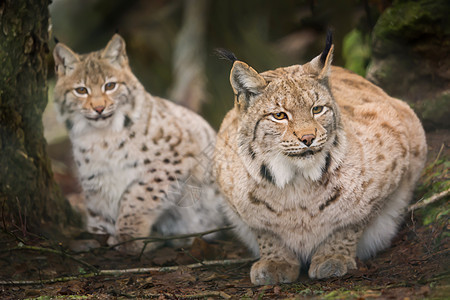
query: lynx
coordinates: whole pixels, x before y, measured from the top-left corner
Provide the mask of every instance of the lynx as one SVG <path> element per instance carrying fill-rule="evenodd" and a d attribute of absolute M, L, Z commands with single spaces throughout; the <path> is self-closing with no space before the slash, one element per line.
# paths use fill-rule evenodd
<path fill-rule="evenodd" d="M 85 198 L 88 214 L 86 223 L 89 232 L 110 235 L 108 243 L 113 244 L 134 238 L 152 235 L 166 235 L 190 233 L 204 231 L 223 225 L 225 220 L 221 211 L 221 197 L 211 177 L 212 155 L 215 139 L 215 132 L 200 116 L 180 106 L 147 93 L 130 69 L 123 38 L 115 34 L 104 49 L 84 55 L 77 54 L 59 42 L 53 51 L 58 78 L 54 92 L 57 111 L 68 129 L 73 148 L 73 152 Z M 143 241 L 122 244 L 119 250 L 129 253 L 136 253 L 142 250 Z M 155 248 L 154 244 L 149 244 L 146 250 Z"/>
<path fill-rule="evenodd" d="M 295 65 L 259 73 L 227 51 L 221 54 L 233 61 L 230 79 L 235 96 L 235 107 L 225 116 L 217 137 L 214 168 L 220 188 L 226 196 L 229 218 L 237 225 L 240 236 L 260 259 L 251 268 L 250 277 L 253 284 L 260 285 L 292 282 L 298 278 L 301 262 L 309 267 L 309 278 L 324 278 L 343 275 L 356 267 L 356 257 L 366 259 L 388 246 L 397 229 L 425 162 L 427 150 L 424 131 L 420 121 L 406 103 L 390 97 L 382 90 L 361 77 L 342 68 L 331 66 L 333 47 L 329 34 L 323 53 L 304 65 Z"/>

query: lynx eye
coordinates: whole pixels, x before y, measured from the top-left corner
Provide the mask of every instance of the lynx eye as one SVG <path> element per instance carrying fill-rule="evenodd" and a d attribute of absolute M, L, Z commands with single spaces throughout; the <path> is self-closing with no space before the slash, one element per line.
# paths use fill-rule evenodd
<path fill-rule="evenodd" d="M 104 87 L 105 91 L 109 91 L 114 90 L 116 86 L 116 82 L 109 82 L 105 84 Z"/>
<path fill-rule="evenodd" d="M 318 114 L 322 112 L 324 107 L 322 106 L 316 106 L 312 108 L 312 113 L 314 114 Z"/>
<path fill-rule="evenodd" d="M 88 89 L 85 87 L 78 87 L 74 89 L 75 93 L 79 95 L 87 95 L 88 93 Z"/>
<path fill-rule="evenodd" d="M 287 117 L 286 113 L 282 112 L 280 112 L 276 113 L 272 114 L 272 115 L 276 120 L 280 120 L 287 119 Z"/>

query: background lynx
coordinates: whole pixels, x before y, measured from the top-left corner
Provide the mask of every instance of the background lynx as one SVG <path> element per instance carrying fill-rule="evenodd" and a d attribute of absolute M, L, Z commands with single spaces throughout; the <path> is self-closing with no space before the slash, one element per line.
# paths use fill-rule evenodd
<path fill-rule="evenodd" d="M 238 226 L 241 237 L 260 258 L 251 268 L 251 281 L 256 285 L 295 281 L 298 276 L 301 261 L 309 263 L 309 275 L 312 279 L 343 275 L 350 269 L 356 268 L 355 257 L 366 258 L 388 246 L 397 229 L 403 211 L 411 196 L 426 159 L 426 145 L 424 131 L 419 120 L 406 103 L 390 97 L 379 88 L 357 75 L 338 67 L 331 67 L 333 48 L 330 34 L 327 38 L 327 45 L 322 54 L 306 64 L 277 69 L 259 74 L 245 63 L 237 60 L 231 53 L 223 53 L 234 62 L 230 78 L 235 96 L 235 106 L 225 117 L 218 135 L 215 157 L 215 169 L 220 187 L 227 197 L 230 217 Z"/>
<path fill-rule="evenodd" d="M 56 44 L 54 55 L 58 79 L 55 89 L 55 100 L 60 117 L 69 130 L 75 160 L 78 167 L 80 181 L 84 191 L 88 211 L 87 224 L 89 232 L 110 234 L 109 244 L 135 237 L 144 237 L 150 234 L 163 235 L 198 232 L 221 226 L 224 220 L 220 212 L 220 197 L 211 180 L 211 147 L 215 140 L 215 132 L 201 117 L 190 111 L 165 100 L 148 94 L 130 70 L 125 50 L 125 41 L 115 34 L 105 49 L 85 55 L 78 55 L 62 44 Z M 142 242 L 136 241 L 122 246 L 121 250 L 133 253 L 141 251 Z"/>

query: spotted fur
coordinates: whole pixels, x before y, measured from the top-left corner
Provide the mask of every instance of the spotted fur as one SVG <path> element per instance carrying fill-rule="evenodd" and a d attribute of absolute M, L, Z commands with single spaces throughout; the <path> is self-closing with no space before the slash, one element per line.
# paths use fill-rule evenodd
<path fill-rule="evenodd" d="M 338 67 L 331 67 L 333 47 L 327 45 L 324 52 L 308 63 L 259 73 L 243 62 L 236 60 L 233 64 L 230 79 L 235 95 L 235 106 L 226 116 L 219 131 L 215 154 L 215 172 L 220 186 L 227 199 L 230 217 L 237 226 L 242 239 L 260 258 L 251 269 L 251 280 L 255 285 L 296 281 L 301 262 L 309 264 L 309 277 L 322 278 L 343 275 L 356 266 L 355 257 L 367 258 L 389 245 L 402 219 L 402 214 L 411 196 L 424 164 L 426 155 L 425 135 L 420 121 L 406 103 L 390 97 L 381 90 L 360 76 Z"/>
<path fill-rule="evenodd" d="M 73 146 L 74 159 L 78 167 L 80 181 L 83 188 L 88 212 L 87 227 L 90 232 L 110 235 L 109 244 L 120 242 L 133 238 L 154 235 L 168 235 L 199 232 L 219 227 L 225 223 L 220 209 L 221 197 L 211 178 L 211 157 L 215 141 L 215 132 L 201 117 L 182 107 L 160 98 L 149 95 L 133 74 L 128 64 L 124 40 L 116 34 L 104 49 L 84 55 L 76 54 L 66 46 L 60 43 L 55 46 L 54 55 L 58 77 L 55 89 L 55 102 L 60 119 L 68 128 Z M 141 241 L 121 245 L 121 250 L 131 253 L 140 252 L 143 245 Z M 145 249 L 150 250 L 152 243 Z"/>

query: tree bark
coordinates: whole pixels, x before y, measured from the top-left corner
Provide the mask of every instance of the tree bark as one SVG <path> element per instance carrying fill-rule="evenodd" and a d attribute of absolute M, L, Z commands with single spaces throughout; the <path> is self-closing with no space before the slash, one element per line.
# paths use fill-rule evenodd
<path fill-rule="evenodd" d="M 184 18 L 182 28 L 178 34 L 175 45 L 173 62 L 174 84 L 171 90 L 170 98 L 176 102 L 194 111 L 199 112 L 206 97 L 205 52 L 204 54 L 207 15 L 208 9 L 208 2 L 205 0 L 188 0 L 183 2 L 184 6 Z"/>
<path fill-rule="evenodd" d="M 64 226 L 78 224 L 79 219 L 71 209 L 70 205 L 63 197 L 58 186 L 53 179 L 50 161 L 46 151 L 46 142 L 43 135 L 42 115 L 47 103 L 47 66 L 49 30 L 49 15 L 48 6 L 51 0 L 0 0 L 0 187 L 0 222 L 3 226 L 7 224 L 17 226 L 23 230 L 30 230 L 35 232 L 44 227 Z"/>

